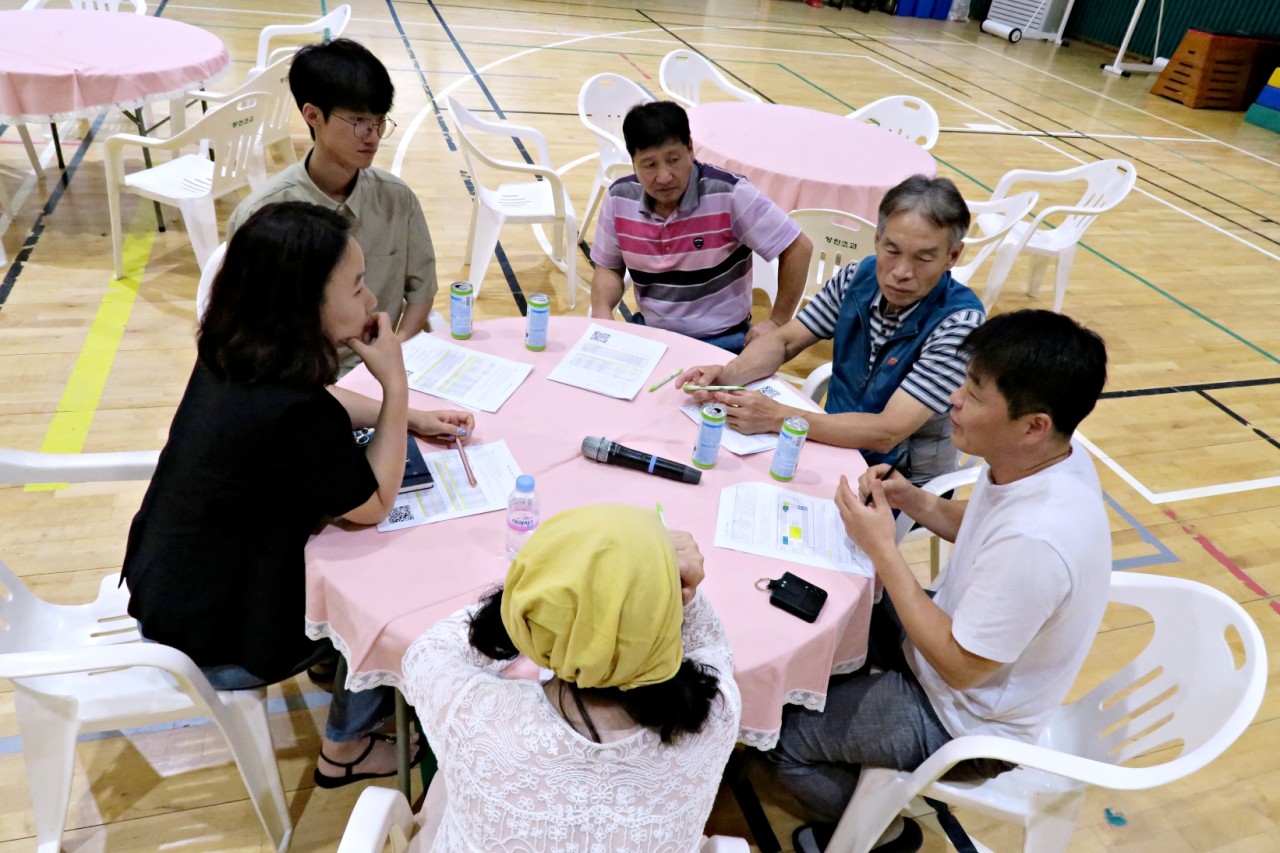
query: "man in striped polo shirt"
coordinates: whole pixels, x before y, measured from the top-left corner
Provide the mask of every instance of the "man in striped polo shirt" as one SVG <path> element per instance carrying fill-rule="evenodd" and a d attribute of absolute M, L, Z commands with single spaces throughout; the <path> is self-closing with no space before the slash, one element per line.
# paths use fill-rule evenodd
<path fill-rule="evenodd" d="M 951 180 L 913 176 L 889 191 L 879 206 L 875 254 L 842 268 L 795 318 L 774 334 L 754 341 L 729 364 L 691 368 L 677 382 L 707 385 L 741 385 L 773 374 L 779 367 L 821 339 L 834 339 L 832 373 L 824 415 L 785 406 L 758 392 L 695 392 L 697 399 L 714 399 L 729 406 L 728 424 L 743 434 L 778 432 L 784 419 L 795 414 L 809 419 L 809 439 L 861 450 L 869 465 L 889 462 L 918 484 L 955 469 L 956 454 L 951 439 L 949 396 L 965 381 L 966 359 L 959 347 L 969 333 L 986 319 L 982 303 L 968 287 L 952 278 L 949 271 L 960 256 L 969 224 L 968 208 Z"/>
<path fill-rule="evenodd" d="M 788 216 L 741 176 L 694 160 L 687 114 L 677 103 L 662 100 L 637 106 L 624 118 L 623 133 L 636 173 L 613 183 L 603 201 L 590 255 L 594 263 L 591 316 L 610 319 L 624 292 L 623 272 L 630 272 L 639 309 L 633 321 L 685 334 L 738 353 L 745 344 L 789 322 L 802 296 L 812 245 Z M 752 252 L 779 263 L 777 296 L 770 317 L 752 326 Z"/>

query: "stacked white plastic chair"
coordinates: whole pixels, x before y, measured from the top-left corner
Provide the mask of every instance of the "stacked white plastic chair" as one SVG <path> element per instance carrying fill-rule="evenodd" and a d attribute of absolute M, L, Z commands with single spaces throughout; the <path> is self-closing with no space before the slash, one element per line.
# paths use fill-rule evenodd
<path fill-rule="evenodd" d="M 578 288 L 575 256 L 579 235 L 573 208 L 559 173 L 551 166 L 547 141 L 542 133 L 531 127 L 510 122 L 483 119 L 471 112 L 454 97 L 446 99 L 446 108 L 454 124 L 474 188 L 473 213 L 464 255 L 470 265 L 469 278 L 474 297 L 478 298 L 489 262 L 493 258 L 501 230 L 507 222 L 534 225 L 539 242 L 556 265 L 566 274 L 569 308 L 575 307 Z M 479 147 L 476 138 L 481 133 L 507 140 L 516 137 L 532 143 L 537 155 L 534 164 L 493 158 Z M 530 180 L 515 183 L 504 183 L 493 187 L 486 185 L 479 168 L 525 176 Z M 541 224 L 554 224 L 553 237 L 547 246 Z"/>
<path fill-rule="evenodd" d="M 290 131 L 290 123 L 296 108 L 289 85 L 289 70 L 292 60 L 291 50 L 263 69 L 254 69 L 240 88 L 228 93 L 220 93 L 209 91 L 194 91 L 185 96 L 214 104 L 224 104 L 233 102 L 253 92 L 262 91 L 269 93 L 273 99 L 264 117 L 257 148 L 254 153 L 254 157 L 265 158 L 265 149 L 271 148 L 283 163 L 290 164 L 298 161 Z M 265 173 L 266 164 L 264 158 L 259 168 Z"/>
<path fill-rule="evenodd" d="M 258 187 L 265 179 L 258 136 L 274 105 L 274 98 L 266 92 L 253 92 L 209 112 L 187 130 L 166 140 L 123 133 L 108 138 L 105 147 L 107 190 L 112 232 L 115 277 L 123 277 L 123 229 L 120 193 L 128 192 L 162 203 L 179 206 L 199 265 L 203 267 L 220 241 L 214 199 L 249 186 Z M 128 145 L 175 153 L 188 146 L 198 146 L 200 150 L 131 174 L 124 171 L 124 148 Z"/>
<path fill-rule="evenodd" d="M 1038 185 L 1042 187 L 1081 182 L 1085 184 L 1084 192 L 1075 204 L 1053 204 L 1039 211 L 1031 222 L 1017 222 L 1001 242 L 983 296 L 983 301 L 988 310 L 992 308 L 1017 257 L 1024 253 L 1031 256 L 1031 270 L 1027 294 L 1037 296 L 1050 260 L 1056 265 L 1053 311 L 1061 312 L 1077 246 L 1084 233 L 1099 215 L 1119 205 L 1134 187 L 1138 175 L 1132 163 L 1117 159 L 1107 159 L 1056 172 L 1016 169 L 1004 174 L 992 195 L 992 202 L 1005 198 L 1020 184 Z M 978 222 L 985 229 L 984 222 L 990 215 L 979 214 Z"/>
<path fill-rule="evenodd" d="M 103 578 L 96 601 L 82 605 L 55 605 L 34 596 L 4 563 L 0 563 L 0 678 L 11 679 L 34 818 L 37 853 L 58 853 L 67 816 L 79 734 L 202 717 L 212 720 L 227 741 L 258 814 L 276 851 L 288 850 L 292 828 L 268 728 L 264 689 L 216 692 L 188 656 L 168 646 L 141 642 L 134 619 L 127 614 L 128 594 L 116 573 Z M 0 483 L 81 482 L 150 478 L 158 459 L 158 452 L 55 454 L 0 450 Z"/>
<path fill-rule="evenodd" d="M 662 90 L 674 100 L 689 109 L 703 101 L 703 85 L 710 85 L 736 100 L 754 102 L 763 102 L 758 95 L 734 84 L 703 56 L 690 50 L 678 49 L 667 54 L 660 64 L 659 79 Z"/>
<path fill-rule="evenodd" d="M 926 150 L 931 149 L 937 141 L 940 131 L 940 123 L 936 111 L 924 100 L 910 96 L 889 96 L 870 103 L 849 114 L 849 119 L 873 124 L 884 130 L 906 138 Z"/>
<path fill-rule="evenodd" d="M 971 216 L 971 228 L 964 240 L 965 250 L 961 257 L 963 263 L 952 268 L 951 273 L 956 280 L 972 286 L 974 282 L 974 275 L 983 262 L 1000 246 L 1004 238 L 1034 207 L 1038 200 L 1038 194 L 1032 191 L 981 202 L 965 201 Z"/>
<path fill-rule="evenodd" d="M 580 228 L 581 233 L 586 232 L 609 186 L 617 176 L 631 173 L 631 159 L 626 149 L 622 131 L 623 119 L 634 106 L 654 100 L 653 95 L 634 82 L 617 74 L 603 73 L 589 78 L 580 90 L 578 108 L 580 120 L 596 137 L 599 150 L 599 161 L 595 179 Z"/>
<path fill-rule="evenodd" d="M 1116 572 L 1111 577 L 1110 602 L 1146 610 L 1155 626 L 1149 643 L 1137 657 L 1079 699 L 1060 707 L 1036 745 L 993 736 L 962 736 L 947 743 L 912 773 L 864 767 L 856 790 L 827 849 L 828 853 L 864 853 L 898 813 L 922 796 L 1024 826 L 1026 853 L 1056 853 L 1067 849 L 1089 785 L 1118 790 L 1144 790 L 1172 783 L 1206 766 L 1230 747 L 1252 722 L 1267 690 L 1267 652 L 1261 633 L 1244 609 L 1223 593 L 1201 583 L 1164 576 Z M 940 778 L 957 763 L 971 758 L 993 758 L 1019 766 L 994 778 L 978 782 L 946 782 Z"/>

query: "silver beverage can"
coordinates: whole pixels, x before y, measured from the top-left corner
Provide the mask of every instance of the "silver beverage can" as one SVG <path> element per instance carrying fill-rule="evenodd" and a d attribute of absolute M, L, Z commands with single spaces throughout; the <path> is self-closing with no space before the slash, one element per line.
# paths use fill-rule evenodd
<path fill-rule="evenodd" d="M 525 345 L 528 350 L 535 351 L 542 351 L 546 349 L 550 309 L 548 296 L 541 293 L 535 293 L 528 296 L 527 323 L 525 338 Z"/>
<path fill-rule="evenodd" d="M 775 480 L 786 481 L 792 480 L 797 469 L 800 451 L 806 439 L 809 429 L 807 420 L 797 415 L 784 419 L 770 469 L 770 474 Z"/>
<path fill-rule="evenodd" d="M 467 280 L 452 283 L 450 290 L 450 332 L 452 337 L 456 339 L 469 339 L 472 335 L 473 286 Z"/>
<path fill-rule="evenodd" d="M 710 469 L 716 465 L 718 453 L 726 424 L 727 412 L 724 406 L 715 403 L 702 406 L 700 426 L 691 460 L 695 466 L 702 469 Z"/>

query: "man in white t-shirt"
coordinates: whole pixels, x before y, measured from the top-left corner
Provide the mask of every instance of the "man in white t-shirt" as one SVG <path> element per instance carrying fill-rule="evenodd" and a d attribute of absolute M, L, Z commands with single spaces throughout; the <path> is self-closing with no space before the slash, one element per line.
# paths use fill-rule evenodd
<path fill-rule="evenodd" d="M 954 446 L 986 461 L 968 502 L 929 495 L 883 465 L 874 466 L 860 479 L 856 493 L 843 478 L 835 498 L 848 534 L 870 557 L 886 592 L 873 617 L 868 662 L 883 671 L 862 671 L 831 683 L 824 713 L 789 708 L 777 748 L 768 755 L 780 784 L 797 795 L 818 823 L 802 826 L 794 838 L 796 851 L 821 851 L 853 791 L 861 764 L 911 770 L 953 737 L 986 733 L 1033 743 L 1071 687 L 1105 610 L 1111 566 L 1110 531 L 1093 462 L 1071 434 L 1094 406 L 1106 379 L 1106 346 L 1096 334 L 1055 312 L 1026 310 L 998 316 L 972 332 L 962 346 L 969 358 L 966 381 L 951 397 Z M 895 545 L 894 508 L 956 545 L 949 563 L 931 595 L 920 586 Z M 892 840 L 882 839 L 880 850 L 918 850 L 920 829 L 909 823 Z M 955 768 L 962 774 L 988 776 L 1009 768 L 1000 761 Z"/>

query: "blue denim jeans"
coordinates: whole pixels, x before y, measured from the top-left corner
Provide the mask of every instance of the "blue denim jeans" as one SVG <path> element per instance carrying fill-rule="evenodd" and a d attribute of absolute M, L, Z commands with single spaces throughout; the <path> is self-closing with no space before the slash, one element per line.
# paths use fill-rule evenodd
<path fill-rule="evenodd" d="M 394 688 L 380 687 L 364 691 L 349 691 L 345 686 L 348 669 L 346 659 L 325 640 L 316 652 L 295 667 L 290 675 L 302 672 L 314 664 L 336 660 L 336 668 L 325 733 L 327 739 L 337 742 L 355 741 L 376 730 L 389 718 L 394 715 Z M 237 665 L 221 665 L 200 668 L 214 688 L 220 690 L 240 690 L 268 686 L 266 682 Z"/>
<path fill-rule="evenodd" d="M 749 319 L 723 332 L 706 337 L 699 337 L 698 340 L 708 343 L 736 354 L 740 354 L 745 346 L 745 339 L 750 327 Z M 647 325 L 643 313 L 636 312 L 627 317 L 627 322 L 643 325 Z"/>
<path fill-rule="evenodd" d="M 795 796 L 808 809 L 812 820 L 834 823 L 838 821 L 854 791 L 862 764 L 911 771 L 952 738 L 935 714 L 925 692 L 906 663 L 901 647 L 903 632 L 886 594 L 873 610 L 867 666 L 850 675 L 831 679 L 824 712 L 816 712 L 795 705 L 785 708 L 778 746 L 763 756 L 776 782 Z M 884 669 L 871 674 L 869 666 Z"/>

